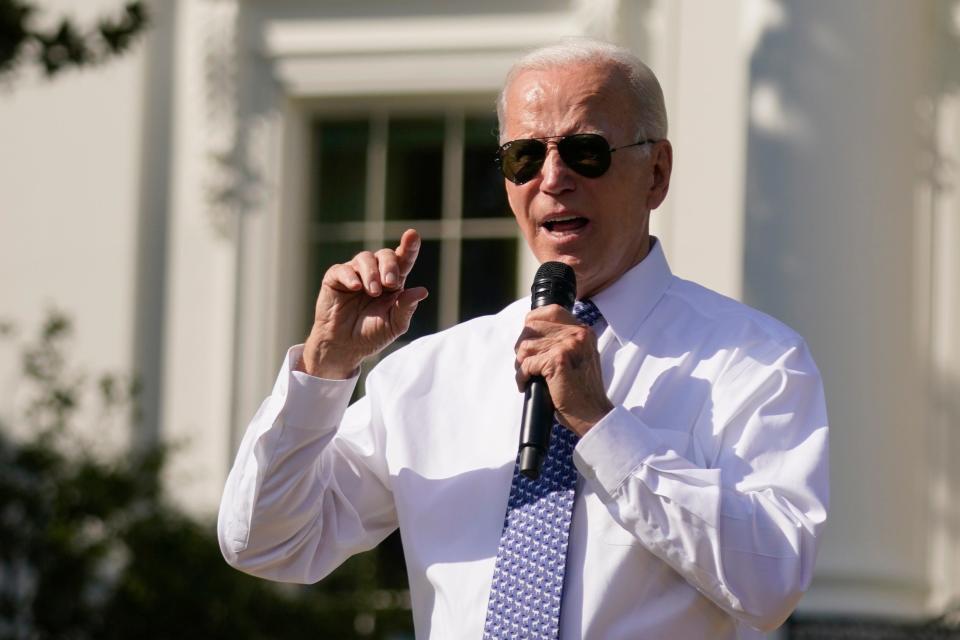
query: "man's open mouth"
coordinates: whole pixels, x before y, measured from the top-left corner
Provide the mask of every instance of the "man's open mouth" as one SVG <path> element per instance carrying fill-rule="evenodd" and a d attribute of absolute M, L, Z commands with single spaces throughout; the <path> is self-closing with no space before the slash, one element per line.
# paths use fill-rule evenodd
<path fill-rule="evenodd" d="M 564 216 L 545 221 L 541 224 L 548 232 L 560 232 L 575 231 L 581 229 L 588 223 L 588 219 L 578 216 Z"/>

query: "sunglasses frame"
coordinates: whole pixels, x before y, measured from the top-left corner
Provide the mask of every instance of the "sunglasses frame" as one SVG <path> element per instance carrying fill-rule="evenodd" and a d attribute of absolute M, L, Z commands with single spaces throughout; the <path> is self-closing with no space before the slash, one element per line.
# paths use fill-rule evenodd
<path fill-rule="evenodd" d="M 611 147 L 605 137 L 596 133 L 578 133 L 574 134 L 542 137 L 520 138 L 506 142 L 498 148 L 494 160 L 504 178 L 517 185 L 521 185 L 533 179 L 540 171 L 548 153 L 548 141 L 557 141 L 557 150 L 565 165 L 577 174 L 589 178 L 597 178 L 605 174 L 609 169 L 612 160 L 611 155 L 616 151 L 621 149 L 655 143 L 660 140 L 646 139 L 618 147 Z M 584 173 L 577 162 L 570 162 L 566 156 L 571 153 L 568 149 L 565 153 L 565 141 L 578 138 L 599 139 L 603 143 L 601 148 L 605 149 L 606 155 L 602 163 L 602 169 L 594 175 Z M 531 142 L 540 142 L 543 157 L 535 161 L 536 170 L 528 179 L 518 179 L 516 172 L 510 177 L 502 159 L 511 146 L 521 142 Z"/>

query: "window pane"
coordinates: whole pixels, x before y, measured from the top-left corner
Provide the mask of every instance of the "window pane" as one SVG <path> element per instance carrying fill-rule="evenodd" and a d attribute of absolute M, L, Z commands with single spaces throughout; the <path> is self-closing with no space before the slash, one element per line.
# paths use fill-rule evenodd
<path fill-rule="evenodd" d="M 366 200 L 367 154 L 369 135 L 369 122 L 364 120 L 322 122 L 315 125 L 314 132 L 315 192 L 314 221 L 326 223 L 360 220 L 364 217 Z"/>
<path fill-rule="evenodd" d="M 389 220 L 441 219 L 442 203 L 444 121 L 441 117 L 409 119 L 391 119 L 388 126 L 386 205 L 385 217 Z"/>
<path fill-rule="evenodd" d="M 484 239 L 482 240 L 464 240 L 462 246 L 462 264 L 460 289 L 461 297 L 459 311 L 460 322 L 481 315 L 496 313 L 509 303 L 519 298 L 516 291 L 517 263 L 517 239 Z"/>
<path fill-rule="evenodd" d="M 471 218 L 512 216 L 506 197 L 504 187 L 504 180 L 494 161 L 495 152 L 498 146 L 496 137 L 497 127 L 496 119 L 491 117 L 475 117 L 465 119 L 465 139 L 463 189 L 463 218 Z"/>

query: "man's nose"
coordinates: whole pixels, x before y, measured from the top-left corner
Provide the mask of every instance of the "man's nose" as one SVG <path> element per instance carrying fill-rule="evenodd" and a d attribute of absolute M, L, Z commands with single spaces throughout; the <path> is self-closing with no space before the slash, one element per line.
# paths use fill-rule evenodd
<path fill-rule="evenodd" d="M 542 169 L 542 179 L 540 187 L 542 191 L 549 193 L 555 193 L 569 190 L 573 188 L 574 183 L 573 172 L 564 162 L 560 156 L 559 152 L 555 143 L 548 144 L 547 152 Z"/>

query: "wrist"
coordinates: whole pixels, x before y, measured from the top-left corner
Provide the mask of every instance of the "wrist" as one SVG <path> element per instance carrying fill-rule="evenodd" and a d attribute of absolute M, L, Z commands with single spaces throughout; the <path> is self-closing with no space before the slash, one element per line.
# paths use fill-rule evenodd
<path fill-rule="evenodd" d="M 596 409 L 588 415 L 585 415 L 582 419 L 571 421 L 570 427 L 578 436 L 582 437 L 604 418 L 614 409 L 614 405 L 606 397 L 604 400 Z"/>
<path fill-rule="evenodd" d="M 359 369 L 360 361 L 345 361 L 341 358 L 336 357 L 321 345 L 308 339 L 304 346 L 301 356 L 295 364 L 294 369 L 314 377 L 332 380 L 344 380 L 356 376 Z"/>

